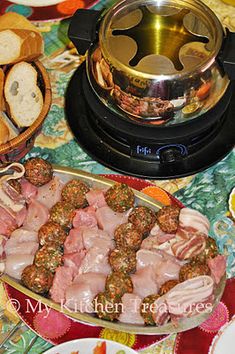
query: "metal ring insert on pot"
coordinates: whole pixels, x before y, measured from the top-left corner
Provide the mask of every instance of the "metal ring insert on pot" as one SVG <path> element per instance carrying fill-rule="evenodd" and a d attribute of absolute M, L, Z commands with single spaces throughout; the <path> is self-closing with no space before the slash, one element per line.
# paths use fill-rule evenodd
<path fill-rule="evenodd" d="M 215 106 L 223 96 L 229 84 L 229 79 L 218 60 L 218 56 L 221 51 L 225 35 L 221 24 L 213 12 L 199 0 L 122 0 L 109 9 L 100 19 L 93 14 L 97 23 L 92 29 L 94 34 L 94 27 L 97 31 L 98 35 L 92 38 L 87 57 L 87 75 L 94 91 L 101 101 L 112 111 L 120 114 L 121 119 L 132 119 L 144 124 L 173 125 L 183 123 L 203 115 Z"/>

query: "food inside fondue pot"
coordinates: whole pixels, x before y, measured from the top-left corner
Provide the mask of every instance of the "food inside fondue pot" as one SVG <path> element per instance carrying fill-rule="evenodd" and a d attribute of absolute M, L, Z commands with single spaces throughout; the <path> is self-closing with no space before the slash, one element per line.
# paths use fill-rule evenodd
<path fill-rule="evenodd" d="M 172 320 L 175 324 L 179 318 L 194 316 L 201 312 L 211 310 L 215 300 L 215 291 L 225 272 L 226 260 L 224 256 L 218 254 L 216 243 L 209 236 L 209 220 L 196 210 L 175 205 L 165 206 L 157 212 L 150 207 L 137 205 L 133 191 L 127 185 L 118 183 L 105 190 L 94 188 L 74 177 L 65 183 L 51 173 L 53 167 L 39 157 L 26 162 L 21 168 L 21 173 L 4 176 L 0 180 L 0 203 L 1 265 L 6 274 L 21 281 L 24 286 L 37 293 L 50 298 L 57 303 L 63 303 L 67 308 L 84 313 L 91 313 L 101 319 L 133 324 L 161 326 Z"/>

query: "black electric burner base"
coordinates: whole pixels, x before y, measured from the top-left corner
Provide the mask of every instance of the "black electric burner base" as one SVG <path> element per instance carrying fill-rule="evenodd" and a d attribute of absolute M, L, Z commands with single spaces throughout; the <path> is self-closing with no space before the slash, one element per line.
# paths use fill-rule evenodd
<path fill-rule="evenodd" d="M 88 81 L 85 74 L 85 66 L 83 63 L 74 74 L 67 88 L 65 109 L 68 122 L 73 133 L 84 150 L 93 158 L 104 165 L 123 174 L 127 174 L 142 178 L 155 179 L 177 178 L 191 175 L 207 168 L 223 158 L 233 148 L 235 141 L 235 93 L 234 86 L 231 100 L 225 112 L 215 123 L 215 124 L 199 135 L 193 138 L 177 141 L 172 141 L 172 137 L 160 143 L 151 144 L 145 139 L 139 139 L 131 142 L 125 139 L 125 134 L 115 134 L 115 130 L 107 130 L 105 125 L 101 124 L 105 117 L 105 111 L 110 116 L 110 111 L 102 104 L 89 85 Z"/>

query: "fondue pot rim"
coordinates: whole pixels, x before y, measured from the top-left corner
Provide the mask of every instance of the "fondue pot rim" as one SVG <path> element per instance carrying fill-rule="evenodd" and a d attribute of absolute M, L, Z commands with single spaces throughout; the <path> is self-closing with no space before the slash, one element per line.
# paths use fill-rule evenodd
<path fill-rule="evenodd" d="M 152 74 L 144 72 L 129 66 L 122 63 L 111 54 L 107 47 L 105 39 L 107 29 L 113 16 L 117 13 L 122 10 L 125 4 L 129 5 L 139 3 L 141 3 L 141 0 L 122 0 L 115 4 L 102 14 L 101 23 L 99 31 L 99 44 L 104 58 L 116 68 L 131 75 L 139 78 L 159 81 L 183 79 L 184 77 L 188 78 L 190 76 L 198 75 L 199 72 L 204 72 L 212 66 L 222 48 L 223 41 L 225 34 L 224 28 L 218 18 L 210 8 L 199 0 L 176 0 L 176 6 L 178 3 L 187 4 L 191 8 L 199 8 L 205 15 L 204 17 L 211 21 L 211 27 L 215 32 L 215 38 L 212 39 L 215 41 L 215 46 L 207 59 L 191 70 L 179 71 L 173 74 Z M 167 5 L 174 2 L 171 0 L 162 0 L 160 4 Z M 159 2 L 159 0 L 147 0 L 143 3 L 148 3 Z M 89 47 L 91 51 L 93 46 Z M 87 55 L 90 56 L 90 50 Z"/>

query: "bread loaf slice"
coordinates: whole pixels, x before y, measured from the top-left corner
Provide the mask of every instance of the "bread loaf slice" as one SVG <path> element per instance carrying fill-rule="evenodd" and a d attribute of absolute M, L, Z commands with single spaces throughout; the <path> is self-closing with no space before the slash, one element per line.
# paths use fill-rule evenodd
<path fill-rule="evenodd" d="M 0 113 L 3 109 L 4 105 L 3 101 L 4 102 L 3 92 L 4 90 L 4 82 L 5 76 L 3 71 L 0 67 Z"/>
<path fill-rule="evenodd" d="M 33 124 L 38 117 L 42 109 L 43 105 L 43 97 L 41 91 L 37 85 L 37 72 L 35 68 L 30 64 L 26 62 L 21 62 L 14 65 L 7 74 L 5 82 L 4 91 L 6 101 L 9 107 L 9 116 L 14 120 L 15 124 L 19 127 L 27 127 Z"/>
<path fill-rule="evenodd" d="M 25 17 L 24 16 L 14 12 L 8 12 L 1 16 L 0 17 L 0 30 L 9 29 L 25 29 L 29 30 L 40 33 L 39 32 L 38 28 L 35 26 Z"/>
<path fill-rule="evenodd" d="M 4 84 L 4 80 L 5 76 L 3 71 L 0 67 L 0 145 L 6 143 L 9 139 L 9 132 L 8 128 L 5 124 L 2 118 L 2 112 L 4 104 L 3 103 L 4 97 L 3 99 Z"/>
<path fill-rule="evenodd" d="M 36 32 L 30 30 L 14 29 L 10 29 L 6 30 L 0 30 L 0 65 L 11 64 L 22 61 L 27 60 L 25 61 L 30 61 L 36 59 L 43 53 L 44 47 L 42 38 L 40 34 Z"/>
<path fill-rule="evenodd" d="M 0 114 L 0 145 L 4 144 L 9 141 L 10 137 L 10 135 L 9 130 L 7 126 L 3 120 L 1 111 Z"/>
<path fill-rule="evenodd" d="M 2 117 L 0 118 L 4 123 L 7 128 L 8 128 L 9 132 L 9 140 L 11 140 L 18 136 L 20 133 L 20 129 L 15 126 L 12 121 L 7 115 L 5 112 L 1 112 L 0 116 Z"/>

